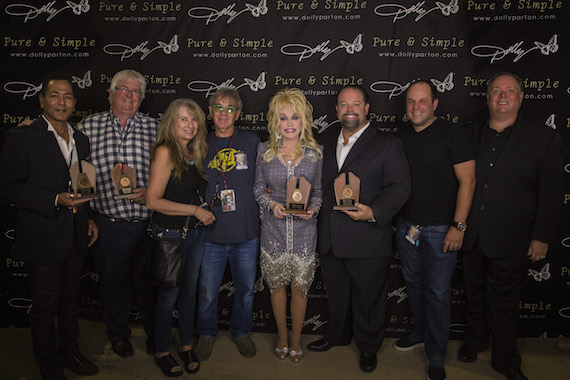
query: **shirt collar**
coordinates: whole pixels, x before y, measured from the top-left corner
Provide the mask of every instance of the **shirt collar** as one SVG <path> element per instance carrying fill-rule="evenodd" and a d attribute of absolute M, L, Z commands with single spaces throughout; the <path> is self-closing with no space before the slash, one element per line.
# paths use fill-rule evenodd
<path fill-rule="evenodd" d="M 58 134 L 56 130 L 47 118 L 42 114 L 41 116 L 46 122 L 48 126 L 47 129 L 47 131 Z M 74 131 L 68 121 L 67 123 L 67 127 L 69 135 L 69 136 L 73 136 L 74 132 Z"/>
<path fill-rule="evenodd" d="M 364 132 L 370 125 L 370 124 L 369 120 L 365 125 L 365 126 L 349 137 L 348 144 L 355 142 Z M 344 138 L 342 132 L 342 128 L 341 128 L 337 142 L 340 144 L 344 144 Z"/>

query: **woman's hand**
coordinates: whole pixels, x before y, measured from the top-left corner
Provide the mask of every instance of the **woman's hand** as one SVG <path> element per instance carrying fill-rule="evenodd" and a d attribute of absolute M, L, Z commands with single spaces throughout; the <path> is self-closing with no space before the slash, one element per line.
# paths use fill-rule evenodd
<path fill-rule="evenodd" d="M 270 204 L 270 208 L 275 216 L 276 218 L 280 219 L 284 218 L 287 214 L 286 214 L 282 211 L 285 210 L 285 206 L 275 201 Z"/>
<path fill-rule="evenodd" d="M 300 213 L 298 214 L 294 213 L 293 215 L 303 219 L 308 219 L 312 218 L 315 214 L 317 210 L 317 208 L 313 206 L 309 206 L 307 210 L 307 213 Z"/>
<path fill-rule="evenodd" d="M 214 215 L 209 211 L 205 209 L 198 206 L 196 206 L 196 210 L 194 214 L 195 217 L 199 220 L 206 226 L 212 224 L 215 220 L 216 219 Z"/>

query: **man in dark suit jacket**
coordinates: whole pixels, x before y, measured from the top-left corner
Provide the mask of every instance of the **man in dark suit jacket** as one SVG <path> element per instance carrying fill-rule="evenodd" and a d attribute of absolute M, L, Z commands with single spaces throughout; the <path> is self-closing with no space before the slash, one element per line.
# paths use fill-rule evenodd
<path fill-rule="evenodd" d="M 530 262 L 542 260 L 546 257 L 548 245 L 556 236 L 563 198 L 563 160 L 560 134 L 549 127 L 528 121 L 518 113 L 523 98 L 522 81 L 512 73 L 500 73 L 489 82 L 487 96 L 490 120 L 469 125 L 468 130 L 473 139 L 476 157 L 476 188 L 471 210 L 467 223 L 468 227 L 464 243 L 464 272 L 468 303 L 467 326 L 464 343 L 458 351 L 458 360 L 471 363 L 477 359 L 477 353 L 486 348 L 490 333 L 492 336 L 492 367 L 510 379 L 527 379 L 521 371 L 521 361 L 516 344 L 519 300 Z"/>
<path fill-rule="evenodd" d="M 388 271 L 392 251 L 391 246 L 392 239 L 391 220 L 406 201 L 411 191 L 409 170 L 401 142 L 392 134 L 379 131 L 366 120 L 369 106 L 365 90 L 357 86 L 348 86 L 338 92 L 336 110 L 341 126 L 330 129 L 323 138 L 324 154 L 322 182 L 323 190 L 323 204 L 319 217 L 319 249 L 322 270 L 328 296 L 328 328 L 325 337 L 308 345 L 312 351 L 325 351 L 336 345 L 348 345 L 353 335 L 361 353 L 360 368 L 365 372 L 372 372 L 377 366 L 377 353 L 383 341 Z M 356 206 L 358 211 L 332 211 L 336 203 L 333 183 L 340 173 L 354 173 L 360 180 L 360 198 Z"/>
<path fill-rule="evenodd" d="M 44 83 L 39 99 L 44 113 L 30 125 L 18 127 L 8 131 L 0 165 L 0 193 L 3 200 L 19 207 L 16 222 L 15 257 L 27 262 L 32 304 L 30 320 L 35 357 L 43 379 L 64 379 L 62 366 L 68 367 L 81 375 L 93 375 L 98 371 L 97 367 L 83 356 L 78 349 L 78 317 L 80 282 L 83 266 L 83 258 L 89 246 L 96 240 L 98 233 L 95 223 L 88 219 L 88 201 L 70 189 L 69 165 L 87 157 L 89 152 L 89 142 L 86 136 L 72 128 L 67 122 L 76 104 L 71 83 L 62 79 L 50 79 Z M 55 326 L 56 314 L 58 322 L 57 333 Z"/>

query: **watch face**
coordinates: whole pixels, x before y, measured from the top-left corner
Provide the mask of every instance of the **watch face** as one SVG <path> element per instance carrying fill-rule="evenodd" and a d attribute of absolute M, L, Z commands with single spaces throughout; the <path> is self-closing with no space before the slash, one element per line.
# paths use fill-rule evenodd
<path fill-rule="evenodd" d="M 467 227 L 467 225 L 463 222 L 455 222 L 454 225 L 458 230 L 463 232 L 466 231 Z"/>

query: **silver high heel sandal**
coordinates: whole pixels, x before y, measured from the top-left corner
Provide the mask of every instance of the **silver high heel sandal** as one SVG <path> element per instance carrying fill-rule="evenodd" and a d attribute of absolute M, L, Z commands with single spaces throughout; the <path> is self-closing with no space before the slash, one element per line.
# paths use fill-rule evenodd
<path fill-rule="evenodd" d="M 276 346 L 274 349 L 275 354 L 279 360 L 284 360 L 287 356 L 289 353 L 289 348 L 287 347 L 279 348 L 281 347 Z"/>
<path fill-rule="evenodd" d="M 292 349 L 289 349 L 289 357 L 292 362 L 296 364 L 300 363 L 302 360 L 304 356 L 304 352 L 303 349 L 296 351 Z"/>

